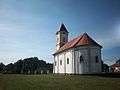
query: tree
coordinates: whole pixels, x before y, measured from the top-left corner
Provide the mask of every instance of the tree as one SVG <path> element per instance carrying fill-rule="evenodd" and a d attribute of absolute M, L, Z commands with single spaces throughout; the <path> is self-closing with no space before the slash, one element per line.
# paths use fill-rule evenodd
<path fill-rule="evenodd" d="M 5 66 L 5 73 L 9 73 L 24 74 L 40 74 L 42 70 L 42 73 L 48 73 L 48 72 L 52 73 L 53 69 L 52 71 L 53 67 L 53 64 L 48 63 L 44 62 L 46 61 L 40 60 L 36 57 L 29 57 L 31 58 L 26 58 L 22 60 L 23 59 L 19 60 L 13 64 L 11 63 Z M 2 63 L 0 67 L 1 69 L 2 70 L 3 70 L 2 66 L 4 66 Z"/>
<path fill-rule="evenodd" d="M 16 73 L 20 74 L 23 70 L 23 61 L 22 60 L 18 60 L 15 64 L 14 62 L 14 69 Z"/>
<path fill-rule="evenodd" d="M 118 63 L 119 63 L 120 65 L 120 59 L 115 62 Z"/>
<path fill-rule="evenodd" d="M 9 74 L 14 73 L 14 64 L 11 63 L 5 66 L 5 73 L 11 73 Z"/>
<path fill-rule="evenodd" d="M 5 70 L 5 65 L 2 63 L 0 63 L 0 72 Z"/>
<path fill-rule="evenodd" d="M 104 63 L 103 66 L 103 72 L 109 72 L 109 66 L 108 65 Z"/>

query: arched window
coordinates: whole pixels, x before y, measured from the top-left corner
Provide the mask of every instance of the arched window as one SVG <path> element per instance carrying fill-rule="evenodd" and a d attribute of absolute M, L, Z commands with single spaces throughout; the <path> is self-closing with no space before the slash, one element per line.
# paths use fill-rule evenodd
<path fill-rule="evenodd" d="M 65 37 L 63 37 L 63 42 L 65 42 Z"/>
<path fill-rule="evenodd" d="M 99 63 L 99 59 L 98 56 L 95 56 L 95 62 L 98 63 Z"/>
<path fill-rule="evenodd" d="M 57 63 L 55 60 L 55 67 Z"/>
<path fill-rule="evenodd" d="M 67 64 L 69 64 L 69 58 L 67 58 Z"/>
<path fill-rule="evenodd" d="M 80 62 L 81 64 L 84 60 L 83 61 L 83 56 L 80 56 Z"/>
<path fill-rule="evenodd" d="M 62 65 L 62 60 L 60 60 L 60 65 Z"/>
<path fill-rule="evenodd" d="M 66 34 L 64 31 L 63 34 Z"/>
<path fill-rule="evenodd" d="M 57 36 L 57 41 L 58 43 L 59 39 Z"/>

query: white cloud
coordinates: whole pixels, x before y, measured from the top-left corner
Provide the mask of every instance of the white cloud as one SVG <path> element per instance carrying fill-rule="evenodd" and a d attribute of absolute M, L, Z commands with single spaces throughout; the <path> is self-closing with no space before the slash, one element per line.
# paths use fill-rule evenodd
<path fill-rule="evenodd" d="M 107 30 L 108 32 L 103 35 L 101 35 L 99 36 L 98 34 L 99 37 L 96 36 L 99 43 L 100 42 L 101 45 L 103 45 L 104 49 L 110 49 L 111 48 L 120 46 L 120 23 L 118 23 L 112 26 L 114 27 L 110 29 L 112 30 Z M 111 27 L 111 26 L 110 25 L 110 27 Z"/>

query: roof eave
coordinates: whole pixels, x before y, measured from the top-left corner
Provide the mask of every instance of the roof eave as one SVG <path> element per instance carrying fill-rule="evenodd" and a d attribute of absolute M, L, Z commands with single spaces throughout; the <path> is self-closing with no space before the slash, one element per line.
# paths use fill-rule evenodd
<path fill-rule="evenodd" d="M 53 57 L 55 55 L 63 52 L 73 48 L 73 47 L 60 51 L 58 51 L 53 54 Z M 95 45 L 101 48 L 104 48 L 100 45 Z M 78 45 L 81 46 L 88 46 L 86 45 Z M 76 47 L 78 47 L 77 45 Z"/>
<path fill-rule="evenodd" d="M 61 51 L 58 51 L 53 54 L 53 56 L 57 54 L 61 53 L 70 49 L 71 49 L 73 48 L 69 48 Z"/>

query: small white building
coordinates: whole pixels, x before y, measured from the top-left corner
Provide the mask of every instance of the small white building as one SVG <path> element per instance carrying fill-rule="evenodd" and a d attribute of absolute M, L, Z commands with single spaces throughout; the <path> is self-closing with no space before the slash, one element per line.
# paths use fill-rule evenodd
<path fill-rule="evenodd" d="M 63 25 L 65 24 L 62 24 L 59 31 L 57 31 L 56 36 L 57 40 L 56 41 L 56 52 L 52 55 L 54 55 L 54 64 L 53 71 L 54 73 L 63 74 L 86 74 L 101 73 L 102 69 L 101 56 L 101 50 L 102 46 L 97 43 L 89 36 L 87 35 L 89 34 L 85 33 L 84 34 L 77 37 L 72 40 L 68 41 L 68 32 L 65 26 Z"/>
<path fill-rule="evenodd" d="M 120 63 L 116 63 L 112 65 L 110 67 L 110 72 L 120 73 Z"/>

